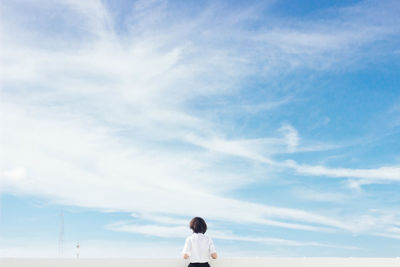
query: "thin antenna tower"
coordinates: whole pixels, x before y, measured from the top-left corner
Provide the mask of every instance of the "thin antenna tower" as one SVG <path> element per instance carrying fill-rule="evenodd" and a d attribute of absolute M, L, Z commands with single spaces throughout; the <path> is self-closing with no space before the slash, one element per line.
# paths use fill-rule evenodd
<path fill-rule="evenodd" d="M 77 248 L 77 259 L 79 259 L 80 253 L 80 246 L 78 241 L 76 248 Z"/>
<path fill-rule="evenodd" d="M 59 256 L 62 256 L 63 254 L 63 250 L 64 232 L 64 217 L 63 210 L 61 210 L 60 213 L 60 225 L 59 238 L 58 242 Z"/>

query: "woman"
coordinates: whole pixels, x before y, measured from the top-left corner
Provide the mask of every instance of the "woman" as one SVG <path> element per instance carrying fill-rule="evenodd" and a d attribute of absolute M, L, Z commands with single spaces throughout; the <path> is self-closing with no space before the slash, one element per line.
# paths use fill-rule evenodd
<path fill-rule="evenodd" d="M 186 238 L 185 244 L 182 252 L 184 259 L 190 259 L 190 263 L 188 267 L 210 267 L 208 262 L 211 256 L 212 259 L 217 259 L 217 255 L 212 239 L 204 233 L 207 231 L 207 225 L 203 218 L 198 217 L 194 217 L 190 222 L 190 229 L 192 229 L 193 233 L 192 235 Z"/>

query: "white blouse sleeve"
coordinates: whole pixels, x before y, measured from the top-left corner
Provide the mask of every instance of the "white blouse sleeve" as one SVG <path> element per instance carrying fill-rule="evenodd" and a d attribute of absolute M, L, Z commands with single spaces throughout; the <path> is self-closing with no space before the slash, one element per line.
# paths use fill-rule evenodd
<path fill-rule="evenodd" d="M 189 236 L 188 238 L 186 238 L 185 244 L 183 250 L 182 249 L 182 254 L 188 254 L 189 256 L 191 255 L 192 245 L 190 238 Z"/>
<path fill-rule="evenodd" d="M 211 238 L 209 238 L 209 250 L 210 254 L 215 253 L 216 253 L 216 250 L 213 242 Z"/>

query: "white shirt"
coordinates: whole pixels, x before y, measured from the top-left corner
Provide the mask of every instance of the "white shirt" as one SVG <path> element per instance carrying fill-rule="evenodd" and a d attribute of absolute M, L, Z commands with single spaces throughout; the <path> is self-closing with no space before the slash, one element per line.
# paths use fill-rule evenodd
<path fill-rule="evenodd" d="M 193 233 L 191 236 L 187 237 L 185 243 L 184 247 L 182 251 L 182 254 L 188 254 L 190 257 L 190 262 L 193 263 L 201 263 L 208 262 L 212 253 L 216 253 L 216 252 L 212 239 L 208 236 L 201 233 Z"/>

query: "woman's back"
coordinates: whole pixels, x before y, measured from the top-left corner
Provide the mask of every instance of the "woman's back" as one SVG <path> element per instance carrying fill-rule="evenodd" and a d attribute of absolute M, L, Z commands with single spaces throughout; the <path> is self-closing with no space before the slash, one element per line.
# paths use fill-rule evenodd
<path fill-rule="evenodd" d="M 191 221 L 189 225 L 191 230 L 193 230 L 193 234 L 186 238 L 185 244 L 182 252 L 184 259 L 190 259 L 189 267 L 194 266 L 209 266 L 208 262 L 210 258 L 216 259 L 217 255 L 212 239 L 208 236 L 204 234 L 207 230 L 207 225 L 203 219 L 199 217 L 194 217 Z"/>
<path fill-rule="evenodd" d="M 190 262 L 199 262 L 199 263 L 208 261 L 212 253 L 215 253 L 215 248 L 212 239 L 208 236 L 201 233 L 194 233 L 186 239 L 186 242 L 185 247 L 190 254 Z"/>

